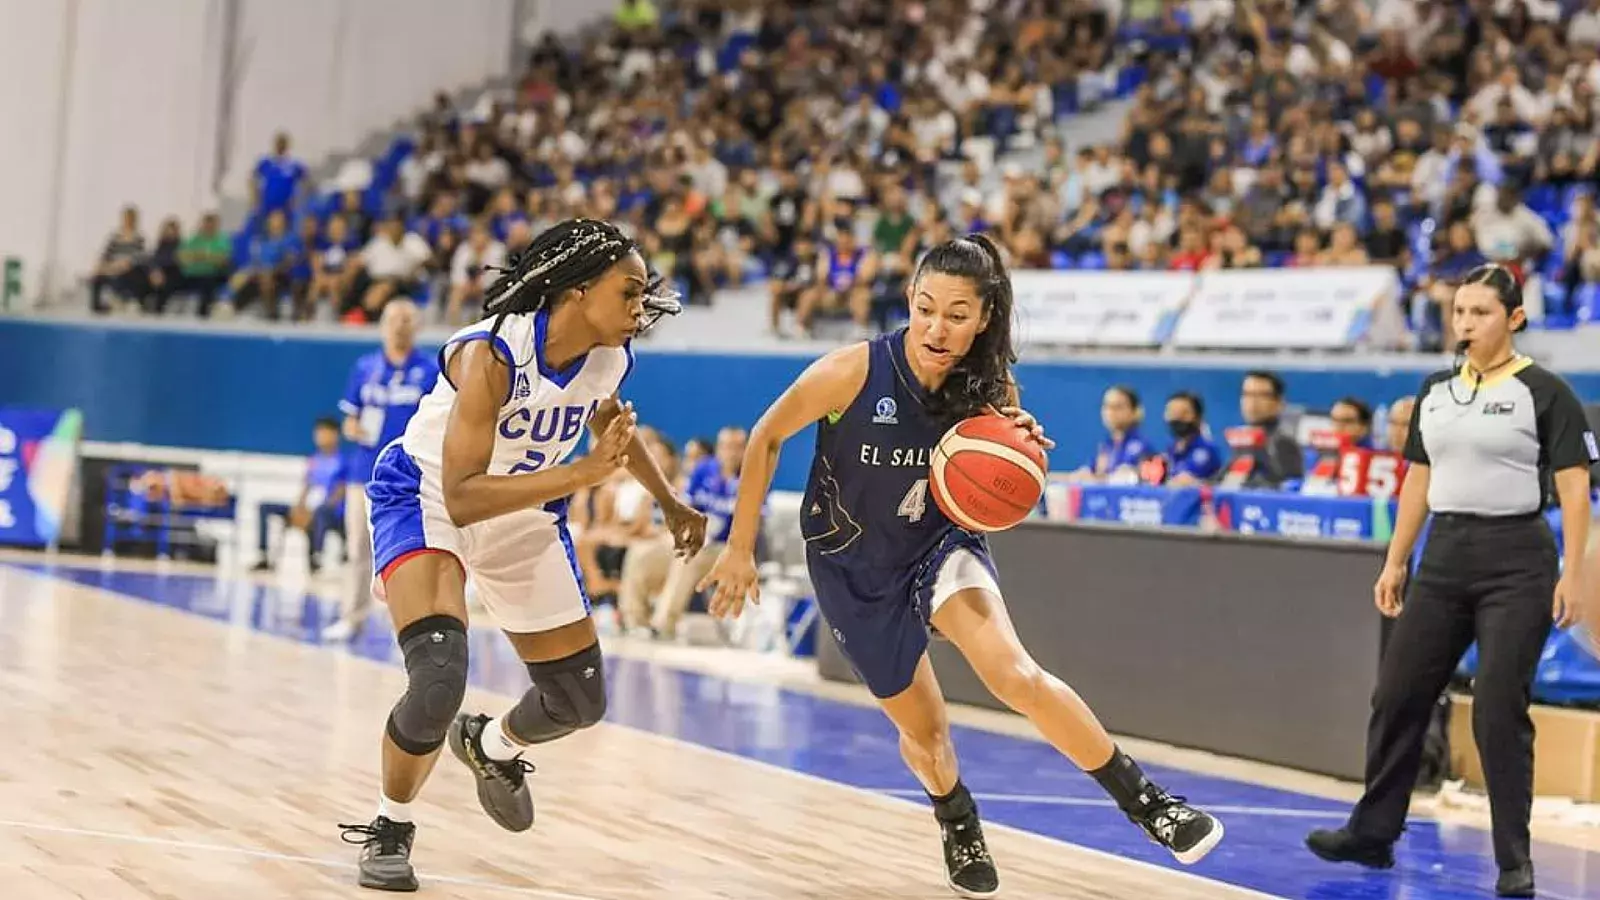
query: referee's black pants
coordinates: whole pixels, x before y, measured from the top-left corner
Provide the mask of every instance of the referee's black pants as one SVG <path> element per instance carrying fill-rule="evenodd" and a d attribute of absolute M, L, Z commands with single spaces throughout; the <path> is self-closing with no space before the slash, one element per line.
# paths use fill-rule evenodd
<path fill-rule="evenodd" d="M 1358 836 L 1393 843 L 1402 832 L 1432 710 L 1464 652 L 1476 638 L 1480 663 L 1473 689 L 1473 731 L 1484 769 L 1491 810 L 1494 848 L 1501 870 L 1529 863 L 1529 826 L 1533 794 L 1533 726 L 1529 713 L 1532 679 L 1549 631 L 1558 557 L 1552 533 L 1539 515 L 1494 518 L 1438 514 L 1382 658 L 1369 727 L 1364 794 L 1351 815 L 1349 830 Z"/>

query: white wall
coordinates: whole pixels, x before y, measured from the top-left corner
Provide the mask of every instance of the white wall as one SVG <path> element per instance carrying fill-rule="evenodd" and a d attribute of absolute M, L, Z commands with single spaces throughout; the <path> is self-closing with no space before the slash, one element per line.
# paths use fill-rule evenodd
<path fill-rule="evenodd" d="M 621 5 L 620 0 L 522 0 L 519 12 L 519 33 L 524 43 L 530 46 L 535 45 L 546 31 L 564 34 L 575 31 L 603 17 L 611 17 Z"/>
<path fill-rule="evenodd" d="M 6 132 L 0 139 L 0 257 L 18 256 L 31 261 L 45 258 L 55 163 L 58 112 L 63 109 L 59 78 L 68 36 L 68 3 L 39 3 L 34 0 L 0 0 L 0 117 L 0 125 Z M 25 288 L 30 294 L 35 283 L 34 267 L 24 267 Z"/>
<path fill-rule="evenodd" d="M 139 204 L 148 239 L 164 216 L 177 215 L 189 226 L 203 210 L 215 207 L 214 182 L 227 194 L 243 193 L 252 166 L 279 129 L 292 132 L 297 155 L 313 162 L 342 149 L 426 106 L 434 90 L 464 88 L 510 71 L 514 0 L 80 0 L 0 0 L 0 153 L 0 256 L 22 256 L 26 295 L 69 290 L 93 263 L 122 205 Z M 223 76 L 229 6 L 235 6 L 236 67 L 231 81 Z M 221 127 L 224 103 L 232 106 L 231 122 Z"/>
<path fill-rule="evenodd" d="M 58 258 L 75 264 L 73 270 L 84 271 L 97 255 L 123 204 L 138 204 L 145 238 L 153 242 L 161 218 L 177 214 L 187 223 L 207 204 L 210 155 L 216 120 L 215 82 L 216 56 L 206 51 L 218 44 L 217 4 L 192 0 L 143 0 L 139 3 L 78 0 L 69 76 L 65 85 L 66 127 L 63 146 L 56 148 L 61 163 L 55 248 Z"/>
<path fill-rule="evenodd" d="M 364 136 L 396 124 L 429 103 L 434 92 L 465 88 L 508 73 L 513 24 L 511 0 L 240 0 L 239 43 L 240 73 L 231 132 L 233 159 L 223 185 L 231 192 L 245 190 L 251 167 L 279 129 L 293 134 L 295 153 L 303 159 L 321 159 L 332 153 L 349 150 Z"/>

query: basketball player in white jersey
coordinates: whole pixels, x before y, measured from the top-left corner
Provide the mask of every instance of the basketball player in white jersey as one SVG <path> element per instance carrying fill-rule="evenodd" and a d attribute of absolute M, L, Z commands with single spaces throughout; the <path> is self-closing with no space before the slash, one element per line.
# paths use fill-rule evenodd
<path fill-rule="evenodd" d="M 559 738 L 599 722 L 605 712 L 604 666 L 566 520 L 568 497 L 626 467 L 657 499 L 680 554 L 694 554 L 705 541 L 705 518 L 678 498 L 638 436 L 632 408 L 615 397 L 634 364 L 630 340 L 662 315 L 680 311 L 675 297 L 659 291 L 634 243 L 608 222 L 576 218 L 541 233 L 485 294 L 486 319 L 455 334 L 440 352 L 441 377 L 399 439 L 380 452 L 368 487 L 375 570 L 403 652 L 410 685 L 389 716 L 382 751 L 382 789 L 377 814 L 369 825 L 345 826 L 345 840 L 361 844 L 359 884 L 380 890 L 415 891 L 418 885 L 409 857 L 415 833 L 410 807 L 446 742 L 477 778 L 479 803 L 499 825 L 515 832 L 531 828 L 534 812 L 525 777 L 534 767 L 521 757 L 528 746 Z M 468 672 L 464 583 L 470 573 L 480 601 L 526 662 L 534 685 L 503 717 L 459 714 Z M 588 455 L 570 462 L 587 425 L 595 432 Z"/>

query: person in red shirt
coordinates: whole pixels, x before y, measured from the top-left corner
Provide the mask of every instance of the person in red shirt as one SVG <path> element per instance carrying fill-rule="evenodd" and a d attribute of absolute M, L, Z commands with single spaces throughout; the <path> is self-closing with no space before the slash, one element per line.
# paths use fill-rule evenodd
<path fill-rule="evenodd" d="M 1419 63 L 1411 54 L 1407 46 L 1404 33 L 1397 30 L 1386 30 L 1380 35 L 1380 45 L 1367 56 L 1368 70 L 1392 82 L 1410 78 L 1420 73 L 1421 67 Z"/>
<path fill-rule="evenodd" d="M 1195 226 L 1181 231 L 1179 250 L 1169 259 L 1168 268 L 1173 271 L 1198 271 L 1204 264 L 1209 255 L 1206 245 L 1203 231 Z"/>

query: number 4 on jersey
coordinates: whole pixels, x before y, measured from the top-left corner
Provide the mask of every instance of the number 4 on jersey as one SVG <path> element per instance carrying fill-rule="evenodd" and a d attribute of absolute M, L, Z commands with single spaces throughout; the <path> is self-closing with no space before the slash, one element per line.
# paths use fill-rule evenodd
<path fill-rule="evenodd" d="M 928 483 L 928 479 L 922 478 L 913 483 L 904 496 L 897 509 L 897 515 L 908 518 L 909 522 L 916 523 L 920 521 L 926 512 L 926 502 Z"/>

